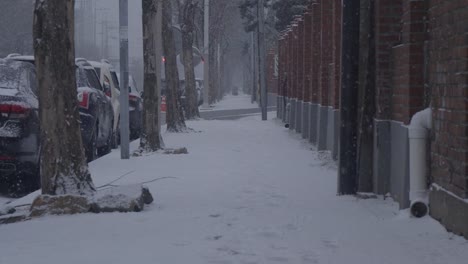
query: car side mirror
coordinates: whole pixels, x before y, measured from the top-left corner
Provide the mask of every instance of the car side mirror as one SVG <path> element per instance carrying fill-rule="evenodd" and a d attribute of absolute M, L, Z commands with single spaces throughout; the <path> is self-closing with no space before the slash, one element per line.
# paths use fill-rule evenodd
<path fill-rule="evenodd" d="M 103 86 L 104 92 L 106 95 L 110 96 L 111 94 L 111 88 L 109 83 L 108 82 L 104 82 Z"/>

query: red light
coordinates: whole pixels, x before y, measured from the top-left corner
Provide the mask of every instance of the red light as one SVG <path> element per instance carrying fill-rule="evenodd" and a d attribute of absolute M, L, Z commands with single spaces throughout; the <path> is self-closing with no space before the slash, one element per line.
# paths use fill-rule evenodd
<path fill-rule="evenodd" d="M 166 63 L 164 62 L 166 62 L 166 58 L 164 57 L 162 57 L 162 62 Z"/>
<path fill-rule="evenodd" d="M 134 95 L 131 95 L 130 93 L 129 97 L 129 101 L 137 102 L 138 101 L 138 97 Z"/>
<path fill-rule="evenodd" d="M 78 94 L 79 107 L 87 109 L 89 108 L 89 93 L 87 92 L 83 92 Z"/>
<path fill-rule="evenodd" d="M 30 109 L 29 107 L 17 104 L 1 104 L 0 107 L 0 113 L 4 115 L 9 115 L 10 118 L 24 118 L 28 116 L 30 111 Z"/>
<path fill-rule="evenodd" d="M 25 114 L 29 112 L 29 108 L 19 105 L 11 105 L 11 113 L 21 114 Z"/>
<path fill-rule="evenodd" d="M 8 114 L 10 112 L 11 106 L 9 105 L 2 105 L 4 104 L 0 105 L 0 113 L 4 113 Z"/>

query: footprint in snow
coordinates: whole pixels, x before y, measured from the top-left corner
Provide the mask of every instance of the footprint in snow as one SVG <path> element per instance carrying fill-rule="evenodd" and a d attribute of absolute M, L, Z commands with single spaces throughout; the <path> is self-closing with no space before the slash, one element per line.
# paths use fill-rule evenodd
<path fill-rule="evenodd" d="M 270 261 L 276 262 L 285 263 L 289 262 L 289 259 L 285 257 L 268 257 L 267 260 Z"/>
<path fill-rule="evenodd" d="M 207 238 L 207 240 L 213 241 L 217 241 L 221 239 L 223 236 L 221 235 L 215 235 L 217 236 L 212 236 Z"/>
<path fill-rule="evenodd" d="M 209 215 L 211 218 L 218 218 L 222 215 L 220 214 L 213 214 Z"/>
<path fill-rule="evenodd" d="M 258 236 L 271 239 L 272 238 L 278 238 L 281 236 L 277 233 L 275 232 L 263 231 L 265 232 L 260 232 L 257 234 Z"/>

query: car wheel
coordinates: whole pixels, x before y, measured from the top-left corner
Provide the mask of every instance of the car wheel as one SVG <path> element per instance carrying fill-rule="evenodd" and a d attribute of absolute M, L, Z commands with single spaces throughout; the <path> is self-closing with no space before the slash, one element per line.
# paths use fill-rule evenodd
<path fill-rule="evenodd" d="M 33 191 L 32 183 L 30 175 L 29 175 L 25 172 L 20 172 L 10 178 L 8 182 L 8 188 L 7 192 L 9 197 L 16 198 L 22 197 Z"/>
<path fill-rule="evenodd" d="M 114 134 L 113 129 L 111 126 L 111 130 L 108 135 L 108 138 L 105 145 L 103 147 L 99 148 L 98 149 L 98 154 L 99 156 L 103 156 L 108 154 L 111 152 L 113 144 L 114 144 Z"/>
<path fill-rule="evenodd" d="M 87 161 L 90 162 L 94 160 L 98 157 L 97 144 L 97 131 L 98 133 L 97 127 L 96 127 L 93 132 L 91 139 L 86 149 L 86 153 Z"/>

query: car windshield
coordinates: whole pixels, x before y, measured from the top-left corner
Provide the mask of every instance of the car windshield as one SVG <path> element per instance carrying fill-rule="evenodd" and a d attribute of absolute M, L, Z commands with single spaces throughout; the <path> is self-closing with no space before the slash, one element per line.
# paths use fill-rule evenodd
<path fill-rule="evenodd" d="M 87 77 L 86 74 L 82 68 L 77 68 L 76 71 L 76 78 L 77 86 L 80 87 L 89 87 L 92 85 L 90 85 Z"/>
<path fill-rule="evenodd" d="M 117 89 L 120 90 L 119 82 L 117 77 L 116 73 L 112 71 L 111 73 L 112 79 L 114 83 L 115 84 Z"/>
<path fill-rule="evenodd" d="M 95 70 L 97 75 L 100 77 L 101 71 L 102 70 L 98 67 L 94 67 Z"/>
<path fill-rule="evenodd" d="M 13 63 L 11 64 L 6 64 L 0 65 L 0 88 L 4 90 L 21 91 L 31 91 L 29 79 L 30 78 L 28 70 L 26 67 L 23 67 L 22 63 Z"/>
<path fill-rule="evenodd" d="M 92 69 L 84 69 L 86 75 L 93 89 L 94 88 L 100 90 L 102 90 L 102 87 L 98 78 L 95 71 Z"/>
<path fill-rule="evenodd" d="M 0 88 L 13 89 L 18 89 L 20 84 L 20 81 L 21 71 L 18 70 L 6 65 L 0 65 Z"/>
<path fill-rule="evenodd" d="M 94 88 L 102 91 L 102 87 L 95 73 L 95 71 L 91 69 L 77 68 L 76 72 L 77 86 L 80 87 L 89 87 Z"/>

